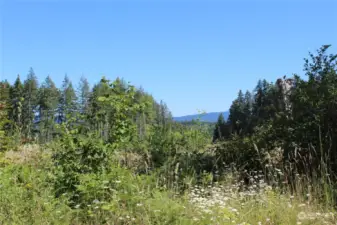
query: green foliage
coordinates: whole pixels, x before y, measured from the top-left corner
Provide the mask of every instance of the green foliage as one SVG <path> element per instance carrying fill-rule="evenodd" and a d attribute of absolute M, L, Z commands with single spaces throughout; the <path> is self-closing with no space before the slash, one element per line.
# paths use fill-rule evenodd
<path fill-rule="evenodd" d="M 10 146 L 10 139 L 8 135 L 8 130 L 9 124 L 12 122 L 8 119 L 8 115 L 9 107 L 8 107 L 10 100 L 9 95 L 10 89 L 10 85 L 6 82 L 0 82 L 0 151 L 8 150 Z"/>
<path fill-rule="evenodd" d="M 137 175 L 128 170 L 112 164 L 110 172 L 99 173 L 83 173 L 78 175 L 78 185 L 76 185 L 78 197 L 76 202 L 69 202 L 68 193 L 55 197 L 53 184 L 55 177 L 54 164 L 51 158 L 40 157 L 39 159 L 22 164 L 14 161 L 0 168 L 1 191 L 0 196 L 0 215 L 4 224 L 110 224 L 198 224 L 203 225 L 216 223 L 221 224 L 232 224 L 234 220 L 241 224 L 257 224 L 262 221 L 278 224 L 294 224 L 299 221 L 305 224 L 334 224 L 334 213 L 320 209 L 314 203 L 304 204 L 300 197 L 291 197 L 285 194 L 281 194 L 274 190 L 266 191 L 262 189 L 258 192 L 236 192 L 236 185 L 224 185 L 214 184 L 208 187 L 213 176 L 206 173 L 202 175 L 205 186 L 195 186 L 180 195 L 172 190 L 160 188 L 157 184 L 158 177 L 153 175 Z"/>
<path fill-rule="evenodd" d="M 111 83 L 105 81 L 110 88 L 109 94 L 103 96 L 99 96 L 97 100 L 105 107 L 109 110 L 107 122 L 108 122 L 110 127 L 108 137 L 109 135 L 109 141 L 116 144 L 119 143 L 123 143 L 129 141 L 132 136 L 135 132 L 134 130 L 135 128 L 132 119 L 137 113 L 142 111 L 145 106 L 144 104 L 138 104 L 134 101 L 135 97 L 136 91 L 134 87 L 130 85 L 125 85 L 118 79 Z"/>
<path fill-rule="evenodd" d="M 72 84 L 67 75 L 66 75 L 63 82 L 61 91 L 60 96 L 58 110 L 58 122 L 62 123 L 66 121 L 70 118 L 74 117 L 75 114 L 77 110 L 77 97 L 75 93 L 75 91 Z"/>
<path fill-rule="evenodd" d="M 232 127 L 232 129 L 233 133 L 240 134 L 242 131 L 243 127 L 243 121 L 245 116 L 244 111 L 244 97 L 242 91 L 240 90 L 238 94 L 238 96 L 236 100 L 234 100 L 231 106 L 229 112 L 230 110 L 229 120 Z"/>
<path fill-rule="evenodd" d="M 220 114 L 218 118 L 218 120 L 215 126 L 214 132 L 213 135 L 213 142 L 217 140 L 222 140 L 229 137 L 231 133 L 231 129 L 230 124 L 226 122 L 223 116 L 223 114 Z"/>
<path fill-rule="evenodd" d="M 45 81 L 40 88 L 38 94 L 39 116 L 39 123 L 38 127 L 40 135 L 40 139 L 42 142 L 46 142 L 51 141 L 55 133 L 55 115 L 58 104 L 60 91 L 59 93 L 59 91 L 56 87 L 50 76 L 48 76 Z"/>
<path fill-rule="evenodd" d="M 337 122 L 336 124 L 337 107 L 335 103 L 337 86 L 337 55 L 327 53 L 329 46 L 323 46 L 315 54 L 309 53 L 309 59 L 305 59 L 304 69 L 309 79 L 304 80 L 295 75 L 293 79 L 278 79 L 275 85 L 264 80 L 259 81 L 254 94 L 251 109 L 246 103 L 250 97 L 248 93 L 244 99 L 240 91 L 238 98 L 232 103 L 229 119 L 234 133 L 240 136 L 233 136 L 216 145 L 216 153 L 219 158 L 218 163 L 227 165 L 234 162 L 238 168 L 250 170 L 263 170 L 268 177 L 267 167 L 275 167 L 284 171 L 286 181 L 294 192 L 296 188 L 296 175 L 305 174 L 311 182 L 318 180 L 322 183 L 336 182 L 337 144 L 333 141 L 337 138 Z M 336 198 L 326 191 L 322 191 L 324 198 Z M 326 174 L 334 174 L 329 176 Z"/>
<path fill-rule="evenodd" d="M 275 84 L 260 79 L 253 93 L 240 91 L 231 106 L 228 122 L 220 115 L 216 124 L 203 123 L 199 120 L 186 123 L 175 123 L 165 102 L 158 102 L 141 88 L 137 88 L 118 78 L 112 82 L 103 77 L 90 91 L 88 82 L 82 77 L 77 95 L 67 75 L 60 90 L 56 87 L 49 76 L 40 88 L 32 69 L 23 85 L 18 77 L 12 87 L 6 82 L 0 83 L 0 150 L 8 150 L 14 138 L 30 141 L 35 133 L 42 143 L 47 143 L 39 153 L 17 149 L 13 151 L 3 151 L 0 155 L 0 214 L 1 222 L 12 224 L 213 224 L 251 223 L 292 224 L 307 220 L 298 219 L 301 209 L 297 205 L 305 199 L 308 212 L 318 205 L 330 210 L 336 201 L 337 135 L 337 55 L 327 54 L 329 46 L 324 46 L 315 54 L 310 53 L 303 66 L 309 80 L 304 80 L 295 75 L 293 79 L 278 79 Z M 315 217 L 317 224 L 326 224 L 328 220 Z M 206 189 L 216 192 L 214 200 Z M 223 190 L 219 191 L 220 185 L 225 185 Z M 294 195 L 290 199 L 285 192 Z"/>
<path fill-rule="evenodd" d="M 113 83 L 103 78 L 99 84 L 94 89 L 91 98 L 91 112 L 89 118 L 95 130 L 105 141 L 117 146 L 126 143 L 136 136 L 136 127 L 134 120 L 138 115 L 143 113 L 149 102 L 139 102 L 136 98 L 136 89 L 131 85 L 127 84 L 118 78 Z"/>
<path fill-rule="evenodd" d="M 32 68 L 31 67 L 27 77 L 28 78 L 24 81 L 24 85 L 23 96 L 24 96 L 22 116 L 23 122 L 23 134 L 29 139 L 31 139 L 34 135 L 34 123 L 33 125 L 34 117 L 34 113 L 36 112 L 38 105 L 38 82 L 34 72 Z"/>
<path fill-rule="evenodd" d="M 78 89 L 78 97 L 79 111 L 83 114 L 85 115 L 89 113 L 89 107 L 90 91 L 90 87 L 88 82 L 86 78 L 82 77 L 81 77 Z"/>
<path fill-rule="evenodd" d="M 23 85 L 21 82 L 19 74 L 17 78 L 14 83 L 14 84 L 10 89 L 10 106 L 9 117 L 13 122 L 14 127 L 11 129 L 14 130 L 18 128 L 20 133 L 22 126 L 22 114 L 24 97 L 23 94 Z"/>
<path fill-rule="evenodd" d="M 57 166 L 55 171 L 56 175 L 55 187 L 56 193 L 56 197 L 66 193 L 74 204 L 79 201 L 79 196 L 77 187 L 80 183 L 80 175 L 89 173 L 98 174 L 110 171 L 111 160 L 110 159 L 112 149 L 105 145 L 102 140 L 94 136 L 90 136 L 84 137 L 80 135 L 72 134 L 66 131 L 59 143 L 54 148 L 54 155 L 53 157 Z"/>
<path fill-rule="evenodd" d="M 63 223 L 67 224 L 70 222 L 71 214 L 70 210 L 63 198 L 54 198 L 52 185 L 50 185 L 51 175 L 47 168 L 38 166 L 9 164 L 5 167 L 0 168 L 1 191 L 0 194 L 0 212 L 1 222 L 5 224 L 34 224 Z"/>

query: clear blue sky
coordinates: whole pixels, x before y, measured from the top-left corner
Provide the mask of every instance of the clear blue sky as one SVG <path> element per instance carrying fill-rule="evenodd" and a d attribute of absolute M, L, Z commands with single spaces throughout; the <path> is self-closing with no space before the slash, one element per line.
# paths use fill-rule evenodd
<path fill-rule="evenodd" d="M 33 1 L 27 0 L 1 0 L 1 44 L 0 78 L 13 82 L 18 73 L 24 79 L 30 67 L 34 68 L 40 82 L 49 74 L 59 87 L 66 72 L 76 85 L 82 73 L 92 84 L 98 81 L 103 74 L 111 80 L 119 76 L 137 86 L 141 86 L 158 100 L 164 100 L 175 116 L 194 114 L 199 108 L 210 112 L 227 110 L 239 89 L 252 90 L 259 78 L 265 78 L 270 81 L 275 81 L 278 77 L 295 73 L 302 74 L 303 58 L 308 56 L 308 51 L 314 51 L 324 44 L 332 44 L 332 50 L 337 53 L 337 1 L 271 0 L 222 1 L 162 0 L 112 1 L 46 0 Z"/>

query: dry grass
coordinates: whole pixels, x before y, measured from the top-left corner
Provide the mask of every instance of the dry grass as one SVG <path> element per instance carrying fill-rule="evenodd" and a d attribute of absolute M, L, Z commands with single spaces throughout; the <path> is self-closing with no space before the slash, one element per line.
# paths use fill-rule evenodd
<path fill-rule="evenodd" d="M 115 152 L 114 153 L 114 157 L 113 159 L 115 160 L 121 165 L 133 171 L 146 171 L 148 168 L 147 160 L 145 156 L 134 152 L 127 152 L 117 151 Z"/>
<path fill-rule="evenodd" d="M 21 146 L 16 150 L 11 150 L 4 153 L 4 157 L 3 158 L 7 161 L 14 164 L 16 164 L 37 163 L 40 159 L 41 161 L 42 153 L 40 146 L 35 144 L 28 144 L 30 145 L 25 145 Z M 44 154 L 48 152 L 44 151 L 43 151 Z"/>

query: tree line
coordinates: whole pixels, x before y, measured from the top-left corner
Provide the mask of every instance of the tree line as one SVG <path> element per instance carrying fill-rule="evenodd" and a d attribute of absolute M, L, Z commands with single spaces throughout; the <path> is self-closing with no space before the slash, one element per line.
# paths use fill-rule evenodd
<path fill-rule="evenodd" d="M 171 119 L 171 114 L 164 102 L 157 103 L 152 96 L 148 94 L 141 88 L 137 89 L 123 80 L 119 78 L 112 82 L 103 77 L 98 84 L 96 84 L 91 88 L 86 78 L 82 77 L 79 82 L 77 90 L 74 86 L 67 75 L 65 75 L 61 88 L 57 88 L 51 77 L 49 75 L 40 85 L 32 67 L 24 81 L 18 75 L 13 85 L 6 81 L 0 82 L 1 88 L 0 98 L 1 103 L 2 131 L 8 136 L 15 136 L 22 141 L 37 141 L 44 144 L 59 135 L 58 125 L 63 123 L 76 124 L 81 124 L 81 129 L 96 131 L 106 140 L 115 138 L 113 133 L 117 128 L 113 129 L 113 126 L 117 126 L 115 120 L 120 119 L 124 119 L 125 124 L 128 118 L 136 125 L 139 136 L 143 136 L 147 129 L 145 128 L 150 124 L 165 124 L 166 121 Z M 122 118 L 118 118 L 118 114 L 121 110 L 128 110 L 128 117 Z M 125 104 L 130 107 L 124 108 Z M 118 105 L 123 103 L 123 107 Z"/>
<path fill-rule="evenodd" d="M 105 145 L 109 145 L 112 152 L 117 150 L 126 154 L 137 154 L 143 159 L 140 171 L 147 171 L 152 168 L 158 168 L 166 164 L 173 166 L 172 157 L 177 161 L 180 155 L 186 157 L 193 152 L 197 152 L 203 149 L 211 140 L 211 124 L 202 124 L 196 121 L 188 125 L 177 123 L 173 121 L 171 113 L 166 104 L 162 101 L 158 102 L 142 88 L 137 88 L 122 79 L 109 80 L 104 77 L 91 88 L 87 80 L 82 76 L 76 89 L 66 74 L 61 85 L 58 89 L 49 75 L 40 85 L 32 67 L 27 76 L 26 80 L 22 81 L 19 75 L 12 85 L 5 81 L 0 82 L 1 87 L 0 142 L 0 147 L 2 151 L 10 150 L 22 144 L 31 143 L 45 144 L 57 142 L 70 135 L 76 139 L 90 138 L 102 140 Z M 126 159 L 122 159 L 122 162 L 128 164 Z"/>
<path fill-rule="evenodd" d="M 213 134 L 213 140 L 216 144 L 221 163 L 235 163 L 246 169 L 261 169 L 265 171 L 271 164 L 287 171 L 288 180 L 303 173 L 311 177 L 325 177 L 329 175 L 329 179 L 336 179 L 337 165 L 337 54 L 328 54 L 330 45 L 324 45 L 314 53 L 309 53 L 309 57 L 304 60 L 304 70 L 306 77 L 302 78 L 295 74 L 288 78 L 284 77 L 279 79 L 274 83 L 263 80 L 259 80 L 253 92 L 248 91 L 244 94 L 240 89 L 237 97 L 233 102 L 230 108 L 230 114 L 227 121 L 220 115 Z"/>

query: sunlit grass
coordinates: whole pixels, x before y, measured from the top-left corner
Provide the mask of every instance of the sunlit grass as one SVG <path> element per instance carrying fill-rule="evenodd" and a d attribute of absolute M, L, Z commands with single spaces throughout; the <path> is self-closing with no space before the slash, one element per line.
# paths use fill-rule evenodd
<path fill-rule="evenodd" d="M 85 175 L 81 176 L 81 190 L 83 201 L 72 208 L 68 206 L 67 194 L 58 197 L 54 195 L 53 177 L 50 154 L 42 154 L 38 148 L 26 147 L 0 157 L 8 161 L 0 167 L 0 218 L 1 224 L 192 224 L 206 225 L 211 224 L 262 224 L 266 225 L 309 224 L 336 224 L 336 214 L 333 209 L 320 204 L 315 199 L 315 192 L 309 193 L 293 193 L 293 195 L 278 188 L 269 186 L 264 180 L 262 176 L 257 176 L 250 186 L 245 186 L 233 175 L 229 174 L 223 182 L 215 183 L 210 182 L 193 186 L 182 193 L 178 193 L 171 189 L 166 189 L 157 183 L 158 178 L 152 175 L 137 175 L 127 169 L 117 167 L 112 174 L 103 174 L 99 176 Z M 13 155 L 18 156 L 26 155 L 24 160 L 19 157 L 8 157 Z"/>

